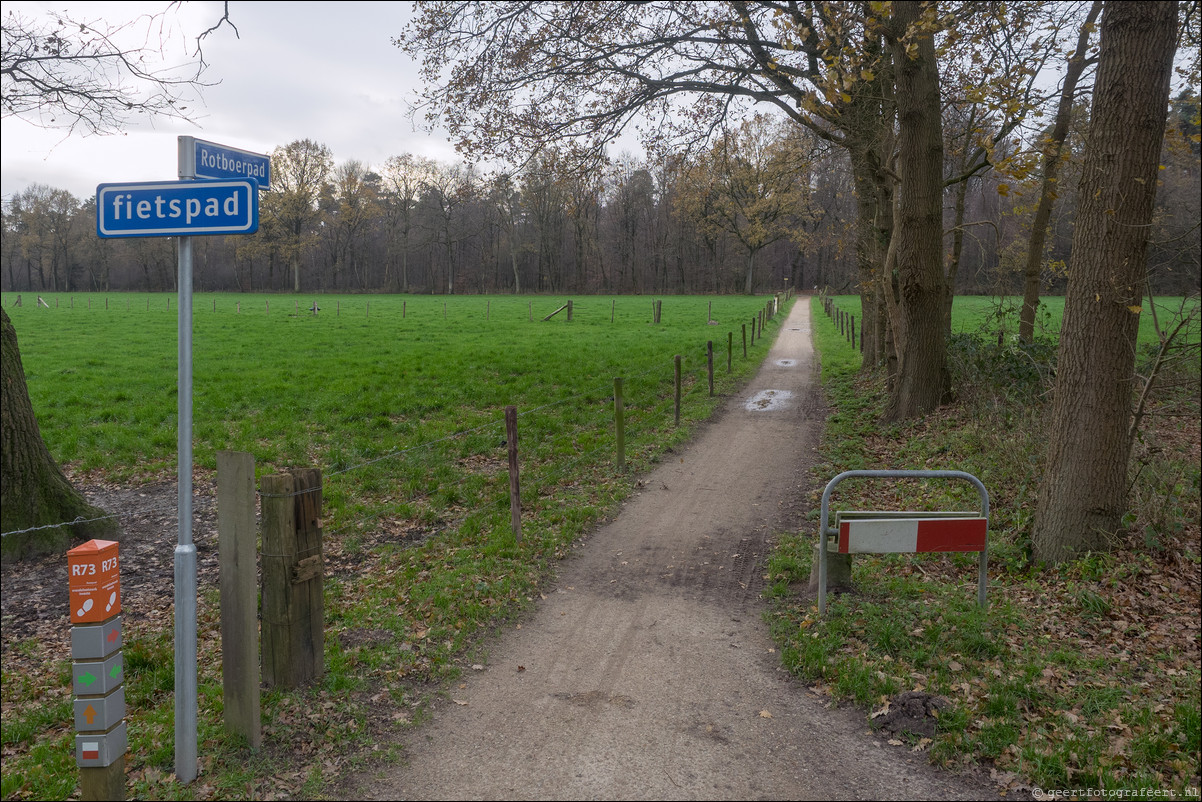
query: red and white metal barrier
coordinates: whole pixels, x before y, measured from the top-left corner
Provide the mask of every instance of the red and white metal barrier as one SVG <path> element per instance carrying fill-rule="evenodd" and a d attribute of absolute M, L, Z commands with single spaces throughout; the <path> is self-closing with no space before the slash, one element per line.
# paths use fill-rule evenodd
<path fill-rule="evenodd" d="M 832 545 L 842 554 L 869 553 L 968 552 L 979 552 L 978 602 L 982 608 L 986 607 L 987 564 L 988 494 L 980 480 L 968 473 L 957 471 L 848 471 L 838 475 L 828 483 L 822 498 L 820 533 L 818 600 L 819 614 L 824 616 L 826 607 L 827 553 Z M 981 500 L 981 512 L 943 512 L 893 511 L 885 512 L 841 511 L 836 514 L 836 527 L 830 528 L 830 496 L 835 487 L 844 480 L 852 477 L 914 479 L 960 479 L 971 482 L 977 489 Z"/>

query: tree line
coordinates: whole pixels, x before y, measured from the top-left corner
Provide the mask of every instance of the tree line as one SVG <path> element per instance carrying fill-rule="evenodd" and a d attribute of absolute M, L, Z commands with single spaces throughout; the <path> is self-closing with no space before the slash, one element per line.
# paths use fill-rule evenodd
<path fill-rule="evenodd" d="M 516 293 L 526 292 L 721 293 L 828 287 L 837 292 L 857 292 L 855 187 L 847 152 L 761 114 L 723 132 L 709 148 L 636 158 L 627 154 L 586 173 L 552 152 L 513 172 L 485 172 L 465 162 L 443 163 L 409 154 L 395 155 L 376 167 L 355 159 L 337 162 L 327 145 L 304 138 L 272 152 L 273 190 L 262 194 L 260 231 L 252 236 L 195 238 L 197 288 L 214 291 L 287 292 Z M 99 239 L 95 232 L 95 198 L 76 198 L 67 190 L 36 184 L 4 200 L 0 282 L 7 292 L 175 291 L 175 245 L 171 239 Z M 957 262 L 957 294 L 1022 294 L 1023 264 L 1041 182 L 1035 173 L 1018 178 L 994 170 L 944 190 L 945 247 Z M 1148 274 L 1154 292 L 1178 295 L 1198 290 L 1200 261 L 1196 222 L 1202 218 L 1196 95 L 1183 94 L 1174 100 L 1164 151 Z M 1078 101 L 1065 148 L 1059 194 L 1038 276 L 1044 292 L 1062 293 L 1066 284 L 1087 107 Z M 1027 147 L 1017 135 L 1003 147 L 1015 155 Z M 947 157 L 946 174 L 957 169 L 954 155 Z M 948 128 L 954 123 L 955 109 L 947 108 Z"/>

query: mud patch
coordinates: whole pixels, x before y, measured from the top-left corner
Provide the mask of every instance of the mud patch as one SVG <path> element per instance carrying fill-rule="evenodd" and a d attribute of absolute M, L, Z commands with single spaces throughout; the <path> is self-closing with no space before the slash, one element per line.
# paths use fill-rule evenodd
<path fill-rule="evenodd" d="M 871 725 L 876 729 L 899 735 L 904 734 L 933 737 L 941 712 L 948 710 L 950 706 L 946 699 L 921 692 L 906 692 L 892 698 L 883 709 L 874 714 Z"/>
<path fill-rule="evenodd" d="M 790 404 L 793 395 L 792 391 L 767 389 L 759 392 L 745 403 L 745 409 L 749 411 L 775 411 L 787 408 Z"/>
<path fill-rule="evenodd" d="M 780 359 L 775 362 L 775 364 L 781 367 L 792 367 L 796 365 L 796 360 L 792 359 Z"/>

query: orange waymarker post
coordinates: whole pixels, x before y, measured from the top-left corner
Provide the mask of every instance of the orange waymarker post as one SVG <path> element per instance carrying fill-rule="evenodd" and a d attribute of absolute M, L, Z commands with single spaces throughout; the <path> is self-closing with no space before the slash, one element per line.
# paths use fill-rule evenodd
<path fill-rule="evenodd" d="M 87 800 L 123 800 L 125 796 L 124 757 L 128 747 L 125 710 L 118 544 L 114 541 L 92 540 L 67 552 L 70 605 L 74 722 L 77 733 L 75 741 L 76 760 L 81 776 L 81 798 Z"/>
<path fill-rule="evenodd" d="M 71 603 L 71 620 L 73 625 L 101 622 L 120 612 L 120 588 L 117 551 L 118 545 L 115 541 L 92 540 L 67 552 L 69 573 L 69 595 Z"/>

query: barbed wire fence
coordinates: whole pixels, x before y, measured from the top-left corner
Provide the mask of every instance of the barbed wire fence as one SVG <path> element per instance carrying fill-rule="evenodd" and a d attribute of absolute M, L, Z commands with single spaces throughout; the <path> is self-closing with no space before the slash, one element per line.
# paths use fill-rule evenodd
<path fill-rule="evenodd" d="M 575 473 L 582 463 L 601 464 L 614 450 L 614 442 L 590 427 L 578 427 L 563 434 L 575 447 L 593 435 L 600 443 L 586 450 L 578 448 L 572 457 L 544 457 L 522 473 L 523 494 L 540 495 Z M 628 442 L 632 445 L 655 434 L 663 425 L 670 425 L 673 400 L 668 394 L 655 395 L 672 384 L 673 355 L 639 372 L 623 376 L 633 390 L 638 382 L 656 374 L 670 377 L 643 383 L 651 399 L 639 407 L 632 407 L 626 429 Z M 496 442 L 504 444 L 506 431 L 502 410 L 495 412 L 497 418 L 346 465 L 340 460 L 321 469 L 323 480 L 343 476 L 390 461 L 411 458 L 420 453 L 430 453 L 445 444 L 491 430 L 497 433 Z M 164 501 L 127 512 L 40 525 L 0 533 L 2 538 L 51 529 L 72 527 L 105 520 L 120 520 L 140 516 L 174 514 L 177 504 Z M 566 404 L 580 402 L 614 404 L 614 390 L 609 384 L 595 386 L 517 413 L 518 420 L 532 421 L 539 414 Z M 491 508 L 508 513 L 508 484 L 503 490 L 458 513 L 453 521 L 445 521 L 439 532 L 462 526 L 467 520 Z M 395 502 L 372 513 L 340 521 L 336 528 L 326 533 L 327 537 L 363 528 L 389 517 L 389 506 L 399 506 L 410 502 Z M 697 378 L 708 369 L 705 358 L 686 357 L 688 366 L 689 385 L 687 391 L 682 387 L 682 408 L 685 398 L 707 386 L 704 378 Z M 538 453 L 538 431 L 530 432 L 527 426 L 522 435 L 526 456 Z M 283 494 L 271 494 L 256 490 L 257 497 L 291 497 L 316 492 L 330 493 L 330 488 L 319 486 Z M 499 470 L 493 474 L 498 479 L 507 477 L 507 472 Z"/>

